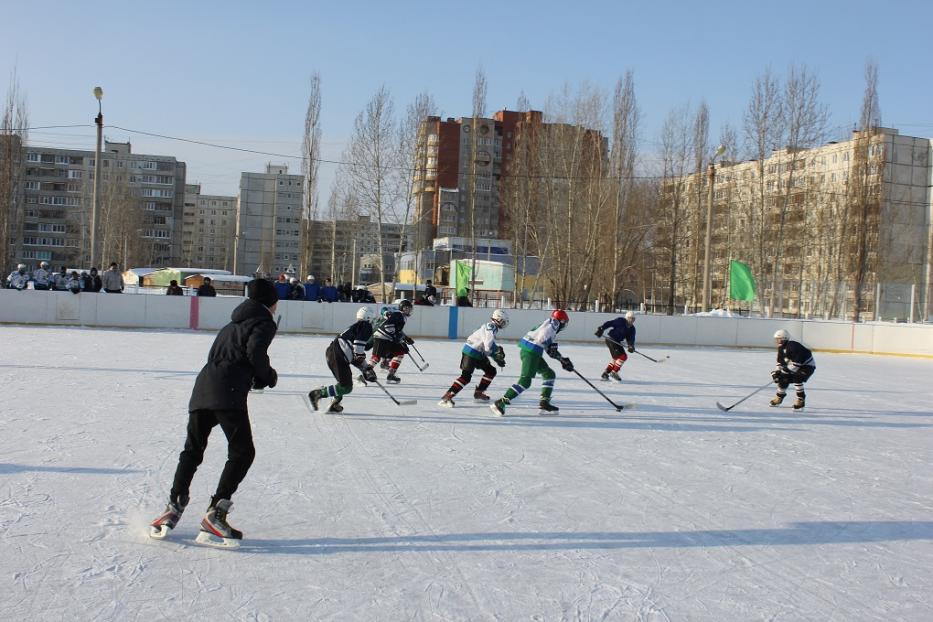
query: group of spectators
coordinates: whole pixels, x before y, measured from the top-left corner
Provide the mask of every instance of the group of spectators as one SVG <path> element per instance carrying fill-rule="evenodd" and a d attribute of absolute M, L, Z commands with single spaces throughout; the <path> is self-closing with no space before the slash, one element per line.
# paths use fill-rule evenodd
<path fill-rule="evenodd" d="M 212 281 L 210 277 L 204 277 L 202 284 L 197 289 L 195 295 L 201 297 L 216 297 L 217 295 L 216 291 L 212 284 Z M 179 286 L 177 280 L 172 279 L 166 291 L 166 295 L 174 295 L 183 296 L 184 292 L 183 288 Z"/>
<path fill-rule="evenodd" d="M 330 278 L 326 278 L 323 284 L 319 284 L 313 275 L 309 275 L 304 283 L 299 282 L 295 277 L 288 278 L 282 273 L 274 283 L 279 300 L 293 300 L 319 302 L 339 302 L 372 303 L 376 302 L 373 294 L 364 288 L 355 288 L 348 282 L 341 285 L 334 285 Z"/>
<path fill-rule="evenodd" d="M 31 281 L 34 290 L 59 291 L 70 291 L 75 294 L 83 292 L 97 293 L 103 291 L 107 293 L 122 293 L 125 287 L 122 275 L 116 263 L 111 263 L 109 269 L 99 274 L 96 266 L 87 271 L 67 270 L 66 266 L 62 266 L 59 272 L 50 272 L 48 262 L 42 261 L 37 269 L 31 273 L 27 269 L 25 264 L 19 263 L 17 267 L 6 279 L 6 287 L 10 289 L 21 290 L 27 289 Z"/>

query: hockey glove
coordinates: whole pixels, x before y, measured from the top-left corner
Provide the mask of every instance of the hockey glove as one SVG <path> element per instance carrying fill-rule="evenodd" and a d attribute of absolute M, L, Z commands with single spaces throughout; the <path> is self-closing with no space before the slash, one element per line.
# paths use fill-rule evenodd
<path fill-rule="evenodd" d="M 363 369 L 365 362 L 365 354 L 357 354 L 352 358 L 351 364 L 358 368 Z"/>
<path fill-rule="evenodd" d="M 405 334 L 404 339 L 405 343 L 409 345 L 410 345 L 414 344 L 414 340 L 408 336 L 406 335 Z"/>
<path fill-rule="evenodd" d="M 780 369 L 775 369 L 771 374 L 772 380 L 776 383 L 780 383 L 780 382 L 784 375 L 782 370 Z"/>
<path fill-rule="evenodd" d="M 627 348 L 628 353 L 634 353 L 635 351 L 635 349 L 633 345 L 629 345 Z"/>
<path fill-rule="evenodd" d="M 560 359 L 561 357 L 556 344 L 552 344 L 545 350 L 548 356 L 553 359 Z"/>
<path fill-rule="evenodd" d="M 376 382 L 377 378 L 376 374 L 372 366 L 367 366 L 362 369 L 362 373 L 363 377 L 366 382 Z"/>
<path fill-rule="evenodd" d="M 561 357 L 560 362 L 562 367 L 565 371 L 572 372 L 574 371 L 574 366 L 571 360 L 566 357 Z"/>
<path fill-rule="evenodd" d="M 277 384 L 277 380 L 278 378 L 276 370 L 274 368 L 270 368 L 270 373 L 271 377 L 268 383 L 268 388 L 274 388 Z"/>
<path fill-rule="evenodd" d="M 497 350 L 493 353 L 492 357 L 495 363 L 501 368 L 505 366 L 505 354 L 504 350 L 501 346 L 497 346 Z"/>
<path fill-rule="evenodd" d="M 604 329 L 601 327 L 600 327 L 595 331 L 595 335 L 597 338 L 601 338 L 603 335 Z"/>

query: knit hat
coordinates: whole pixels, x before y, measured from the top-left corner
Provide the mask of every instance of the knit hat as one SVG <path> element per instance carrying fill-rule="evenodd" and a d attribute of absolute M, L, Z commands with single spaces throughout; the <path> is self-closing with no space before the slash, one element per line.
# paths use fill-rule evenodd
<path fill-rule="evenodd" d="M 274 285 L 268 281 L 263 279 L 255 279 L 247 283 L 247 297 L 264 305 L 265 307 L 270 308 L 278 302 L 278 297 L 276 289 Z"/>

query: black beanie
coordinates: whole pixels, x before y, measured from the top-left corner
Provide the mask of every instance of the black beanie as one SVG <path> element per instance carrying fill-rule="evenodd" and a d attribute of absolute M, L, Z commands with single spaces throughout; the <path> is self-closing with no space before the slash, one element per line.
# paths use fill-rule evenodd
<path fill-rule="evenodd" d="M 277 291 L 274 285 L 265 279 L 255 279 L 247 283 L 247 297 L 264 305 L 265 307 L 270 308 L 278 302 L 278 298 Z"/>

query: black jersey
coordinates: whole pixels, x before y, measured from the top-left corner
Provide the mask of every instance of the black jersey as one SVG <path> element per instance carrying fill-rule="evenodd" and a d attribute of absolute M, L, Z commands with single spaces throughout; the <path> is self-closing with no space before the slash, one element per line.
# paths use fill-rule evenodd
<path fill-rule="evenodd" d="M 815 367 L 815 362 L 810 350 L 798 342 L 794 341 L 787 341 L 778 348 L 777 357 L 777 363 L 779 367 L 790 369 L 806 365 L 808 366 Z"/>
<path fill-rule="evenodd" d="M 359 320 L 348 328 L 334 340 L 349 363 L 355 356 L 363 355 L 366 349 L 373 332 L 371 322 L 364 320 Z"/>
<path fill-rule="evenodd" d="M 404 341 L 405 335 L 403 330 L 405 325 L 407 316 L 399 311 L 393 311 L 388 316 L 384 322 L 376 329 L 375 338 L 392 341 L 396 343 L 400 343 Z"/>

